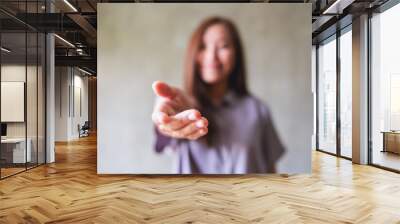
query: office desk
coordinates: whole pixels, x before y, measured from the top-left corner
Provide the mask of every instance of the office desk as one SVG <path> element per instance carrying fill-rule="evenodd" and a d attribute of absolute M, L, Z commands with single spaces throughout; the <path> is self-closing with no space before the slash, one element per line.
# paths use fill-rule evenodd
<path fill-rule="evenodd" d="M 25 150 L 25 138 L 8 138 L 4 139 L 1 139 L 1 154 L 2 158 L 7 162 L 5 163 L 20 163 L 31 162 L 31 148 L 32 142 L 30 138 L 27 138 L 27 142 L 26 153 Z"/>
<path fill-rule="evenodd" d="M 382 152 L 390 152 L 398 154 L 400 154 L 400 132 L 386 131 L 380 133 L 383 133 L 383 148 Z"/>

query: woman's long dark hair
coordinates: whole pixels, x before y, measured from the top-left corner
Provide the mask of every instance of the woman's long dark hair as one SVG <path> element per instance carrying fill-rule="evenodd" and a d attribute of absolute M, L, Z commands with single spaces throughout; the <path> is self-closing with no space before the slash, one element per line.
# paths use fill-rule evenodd
<path fill-rule="evenodd" d="M 209 95 L 209 86 L 202 80 L 198 64 L 197 63 L 197 56 L 203 44 L 203 37 L 206 31 L 210 26 L 218 24 L 219 25 L 223 25 L 227 30 L 232 39 L 235 56 L 235 63 L 231 73 L 229 76 L 228 85 L 228 90 L 232 91 L 239 96 L 245 96 L 249 94 L 246 83 L 246 73 L 244 53 L 241 40 L 237 29 L 231 21 L 225 18 L 219 17 L 211 17 L 204 20 L 197 28 L 192 35 L 188 46 L 185 60 L 184 75 L 184 80 L 185 90 L 188 95 L 194 99 L 196 106 L 200 111 L 209 121 L 209 130 L 207 136 L 206 134 L 208 144 L 212 145 L 218 132 L 213 118 L 210 112 L 209 112 L 213 105 Z"/>

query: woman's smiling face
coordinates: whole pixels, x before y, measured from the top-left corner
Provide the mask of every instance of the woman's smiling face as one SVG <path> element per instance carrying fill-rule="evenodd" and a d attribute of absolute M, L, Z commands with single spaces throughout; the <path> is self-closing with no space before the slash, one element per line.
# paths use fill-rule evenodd
<path fill-rule="evenodd" d="M 197 56 L 197 63 L 200 73 L 202 80 L 206 83 L 211 85 L 226 81 L 231 73 L 233 69 L 235 61 L 235 55 L 232 38 L 228 30 L 224 25 L 220 24 L 214 24 L 207 28 L 203 36 L 202 41 L 202 45 L 200 50 Z"/>

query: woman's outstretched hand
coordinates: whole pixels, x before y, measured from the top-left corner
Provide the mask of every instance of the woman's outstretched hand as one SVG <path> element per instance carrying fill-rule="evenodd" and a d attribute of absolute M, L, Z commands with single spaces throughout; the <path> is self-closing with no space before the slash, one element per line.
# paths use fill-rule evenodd
<path fill-rule="evenodd" d="M 194 110 L 189 98 L 185 96 L 183 92 L 179 89 L 160 81 L 155 81 L 152 86 L 154 92 L 158 97 L 158 98 L 154 107 L 152 117 L 153 122 L 161 133 L 167 136 L 184 139 L 195 140 L 207 134 L 208 130 L 208 120 L 200 114 L 202 113 L 195 109 Z"/>

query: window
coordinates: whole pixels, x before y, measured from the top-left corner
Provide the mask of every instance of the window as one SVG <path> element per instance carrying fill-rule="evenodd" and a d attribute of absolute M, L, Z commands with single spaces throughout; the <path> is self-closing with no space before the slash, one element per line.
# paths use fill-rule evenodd
<path fill-rule="evenodd" d="M 318 149 L 332 153 L 336 153 L 336 83 L 336 40 L 334 36 L 324 43 L 319 45 L 318 50 L 318 98 Z"/>
<path fill-rule="evenodd" d="M 317 148 L 318 150 L 330 153 L 350 159 L 352 156 L 352 27 L 351 24 L 341 30 L 318 45 L 317 56 L 318 73 L 317 74 L 318 89 L 317 94 L 318 126 Z"/>
<path fill-rule="evenodd" d="M 400 65 L 399 61 L 400 43 L 400 33 L 398 29 L 398 24 L 400 24 L 400 6 L 399 4 L 381 13 L 373 15 L 371 22 L 371 38 L 372 42 L 371 57 L 372 61 L 371 82 L 371 109 L 370 114 L 371 124 L 370 128 L 372 144 L 371 159 L 372 164 L 381 166 L 396 170 L 400 170 L 400 79 Z"/>
<path fill-rule="evenodd" d="M 340 154 L 345 157 L 352 158 L 352 38 L 351 25 L 348 28 L 344 30 L 340 37 L 340 123 L 341 121 L 340 128 Z"/>

